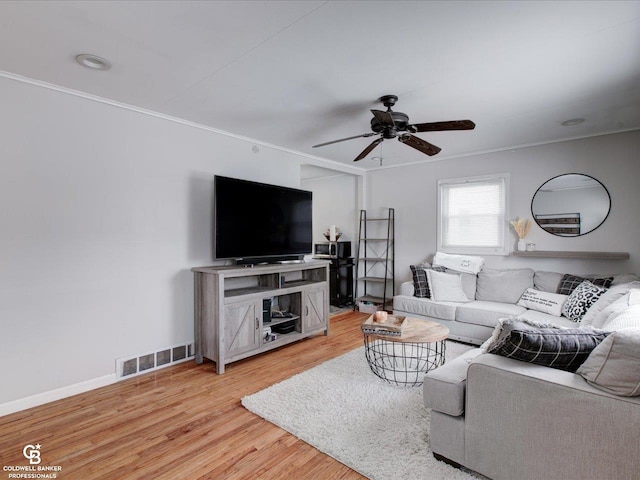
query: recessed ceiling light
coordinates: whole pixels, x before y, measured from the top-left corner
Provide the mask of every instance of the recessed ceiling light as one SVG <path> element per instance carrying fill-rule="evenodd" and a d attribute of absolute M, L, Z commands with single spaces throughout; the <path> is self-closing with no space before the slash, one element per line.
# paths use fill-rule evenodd
<path fill-rule="evenodd" d="M 80 54 L 75 57 L 76 61 L 83 66 L 94 69 L 99 70 L 107 70 L 111 68 L 111 63 L 107 60 L 98 56 L 90 54 Z"/>
<path fill-rule="evenodd" d="M 562 122 L 561 125 L 564 126 L 573 126 L 578 125 L 584 122 L 586 120 L 583 118 L 574 118 Z"/>

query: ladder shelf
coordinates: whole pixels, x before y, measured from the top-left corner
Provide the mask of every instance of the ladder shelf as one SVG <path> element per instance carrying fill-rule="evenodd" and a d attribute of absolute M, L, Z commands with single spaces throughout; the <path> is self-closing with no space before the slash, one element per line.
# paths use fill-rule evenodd
<path fill-rule="evenodd" d="M 355 289 L 356 307 L 361 302 L 372 303 L 377 307 L 390 311 L 392 299 L 395 294 L 394 275 L 394 250 L 395 210 L 389 207 L 387 217 L 367 218 L 366 210 L 360 210 L 358 250 L 356 258 L 356 285 Z"/>

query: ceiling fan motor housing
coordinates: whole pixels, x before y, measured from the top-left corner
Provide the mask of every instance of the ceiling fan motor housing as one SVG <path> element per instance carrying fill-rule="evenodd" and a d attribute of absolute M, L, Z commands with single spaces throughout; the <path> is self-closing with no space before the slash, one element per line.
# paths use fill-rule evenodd
<path fill-rule="evenodd" d="M 409 118 L 406 114 L 399 112 L 387 112 L 392 116 L 393 120 L 393 125 L 389 124 L 389 125 L 380 123 L 378 119 L 374 117 L 371 120 L 371 128 L 373 132 L 378 133 L 383 133 L 384 138 L 394 138 L 398 131 L 406 131 L 409 122 Z M 389 132 L 390 136 L 384 135 Z M 392 130 L 393 134 L 390 133 Z"/>

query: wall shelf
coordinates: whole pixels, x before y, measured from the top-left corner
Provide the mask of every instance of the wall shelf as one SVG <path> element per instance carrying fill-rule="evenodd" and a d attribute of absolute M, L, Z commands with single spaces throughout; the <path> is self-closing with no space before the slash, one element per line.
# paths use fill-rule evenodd
<path fill-rule="evenodd" d="M 605 252 L 583 251 L 550 251 L 536 250 L 534 251 L 516 251 L 512 252 L 512 256 L 525 257 L 550 258 L 572 258 L 589 259 L 618 260 L 627 260 L 630 256 L 628 252 Z"/>

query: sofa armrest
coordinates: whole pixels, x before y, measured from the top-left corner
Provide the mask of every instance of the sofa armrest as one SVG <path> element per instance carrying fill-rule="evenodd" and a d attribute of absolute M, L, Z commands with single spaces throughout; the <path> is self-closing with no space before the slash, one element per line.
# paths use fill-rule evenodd
<path fill-rule="evenodd" d="M 640 397 L 620 397 L 595 389 L 577 374 L 526 363 L 490 354 L 483 354 L 473 360 L 468 368 L 465 417 L 465 465 L 495 480 L 516 478 L 527 479 L 573 479 L 598 478 L 636 479 L 640 468 L 640 444 L 637 439 L 640 428 Z"/>
<path fill-rule="evenodd" d="M 410 296 L 414 296 L 415 290 L 414 285 L 412 281 L 408 281 L 406 282 L 402 282 L 400 286 L 400 291 L 399 295 Z"/>
<path fill-rule="evenodd" d="M 423 383 L 423 400 L 426 407 L 451 416 L 461 416 L 464 412 L 466 380 L 468 366 L 474 358 L 483 353 L 483 350 L 477 348 L 468 351 L 461 355 L 447 362 L 446 364 L 431 371 L 426 374 Z"/>

